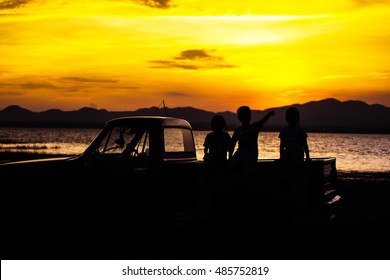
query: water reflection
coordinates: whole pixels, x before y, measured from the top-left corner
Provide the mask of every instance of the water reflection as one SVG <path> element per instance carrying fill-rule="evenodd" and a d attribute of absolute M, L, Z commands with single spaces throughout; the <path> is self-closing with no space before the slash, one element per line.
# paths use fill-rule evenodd
<path fill-rule="evenodd" d="M 390 135 L 372 134 L 343 134 L 321 133 L 309 133 L 308 143 L 312 157 L 337 157 L 337 169 L 348 171 L 390 171 Z M 82 153 L 101 129 L 42 128 L 1 128 L 0 139 L 0 151 L 52 154 L 74 155 Z M 259 158 L 264 159 L 272 159 L 279 158 L 279 143 L 278 132 L 261 132 L 259 136 Z M 198 159 L 203 159 L 203 144 L 205 137 L 209 131 L 195 131 L 194 134 Z"/>

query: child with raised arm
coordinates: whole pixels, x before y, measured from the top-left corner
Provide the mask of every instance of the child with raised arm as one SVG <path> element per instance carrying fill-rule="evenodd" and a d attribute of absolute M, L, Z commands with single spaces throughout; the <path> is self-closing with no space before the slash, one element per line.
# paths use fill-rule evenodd
<path fill-rule="evenodd" d="M 273 110 L 267 113 L 263 118 L 258 121 L 251 123 L 251 111 L 250 107 L 246 106 L 242 106 L 237 109 L 237 116 L 242 125 L 235 129 L 232 137 L 232 141 L 231 152 L 233 152 L 237 143 L 238 143 L 238 148 L 232 157 L 232 163 L 233 167 L 237 167 L 241 168 L 244 173 L 251 172 L 258 159 L 258 136 L 260 132 L 263 128 L 263 125 L 268 121 L 271 116 L 275 115 L 275 112 Z"/>
<path fill-rule="evenodd" d="M 233 131 L 231 151 L 233 153 L 238 142 L 238 147 L 229 162 L 229 182 L 228 189 L 225 201 L 226 213 L 225 215 L 230 226 L 235 231 L 245 233 L 252 232 L 256 227 L 256 223 L 252 222 L 257 220 L 259 201 L 253 186 L 259 181 L 254 182 L 255 168 L 258 158 L 258 136 L 264 125 L 275 113 L 273 110 L 269 112 L 261 119 L 251 124 L 252 114 L 250 107 L 246 106 L 242 106 L 237 109 L 237 116 L 242 124 Z"/>

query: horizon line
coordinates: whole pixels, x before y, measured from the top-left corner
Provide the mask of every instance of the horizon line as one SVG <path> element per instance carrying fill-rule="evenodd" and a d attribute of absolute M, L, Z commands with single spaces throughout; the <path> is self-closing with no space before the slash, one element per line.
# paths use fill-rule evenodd
<path fill-rule="evenodd" d="M 137 109 L 131 110 L 110 110 L 103 108 L 90 107 L 86 106 L 71 110 L 66 110 L 55 108 L 49 108 L 45 110 L 39 111 L 33 111 L 25 107 L 16 104 L 12 104 L 7 106 L 0 110 L 0 111 L 4 111 L 6 109 L 10 107 L 18 107 L 29 111 L 34 113 L 38 113 L 45 112 L 51 110 L 58 110 L 64 112 L 78 111 L 84 109 L 93 109 L 98 111 L 103 110 L 109 112 L 133 112 L 138 110 L 145 109 L 155 108 L 160 109 L 160 106 L 141 107 Z M 370 104 L 363 100 L 353 99 L 342 101 L 336 98 L 331 97 L 318 100 L 314 100 L 303 103 L 296 103 L 263 109 L 255 109 L 251 108 L 252 111 L 265 111 L 280 108 L 291 106 L 302 106 L 309 103 L 315 102 L 319 102 L 329 100 L 334 100 L 341 103 L 350 102 L 361 102 L 366 104 L 369 106 L 379 105 L 389 109 L 390 107 L 383 104 L 378 103 L 374 103 Z M 166 106 L 165 108 L 169 109 L 184 108 L 191 108 L 208 112 L 216 113 L 220 113 L 229 112 L 233 113 L 235 112 L 227 110 L 223 111 L 211 111 L 206 109 L 189 106 L 182 106 L 170 107 Z"/>

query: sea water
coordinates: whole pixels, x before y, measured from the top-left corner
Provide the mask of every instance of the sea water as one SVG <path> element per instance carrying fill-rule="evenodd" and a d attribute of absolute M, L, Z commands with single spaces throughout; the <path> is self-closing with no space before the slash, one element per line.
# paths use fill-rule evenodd
<path fill-rule="evenodd" d="M 308 141 L 311 157 L 336 157 L 336 166 L 338 170 L 347 171 L 390 172 L 390 134 L 352 134 L 330 133 L 309 133 Z M 0 152 L 27 152 L 32 153 L 74 155 L 82 153 L 95 137 L 101 129 L 68 128 L 0 128 Z M 259 159 L 275 159 L 279 158 L 279 143 L 278 132 L 261 132 L 258 139 L 259 153 Z M 202 160 L 203 156 L 203 145 L 205 137 L 209 131 L 194 131 L 194 135 L 198 160 Z M 229 132 L 231 136 L 233 132 Z"/>

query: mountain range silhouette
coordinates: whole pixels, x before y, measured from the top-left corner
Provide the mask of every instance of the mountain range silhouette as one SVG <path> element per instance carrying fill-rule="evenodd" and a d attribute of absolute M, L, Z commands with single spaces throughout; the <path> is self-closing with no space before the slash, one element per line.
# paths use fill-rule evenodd
<path fill-rule="evenodd" d="M 276 115 L 267 122 L 264 128 L 265 131 L 279 131 L 285 124 L 285 112 L 288 107 L 293 106 L 297 107 L 300 111 L 301 115 L 301 125 L 309 132 L 330 132 L 363 133 L 390 133 L 390 108 L 379 104 L 370 105 L 361 101 L 352 100 L 343 102 L 332 98 L 322 100 L 314 101 L 302 104 L 293 104 L 286 106 L 252 111 L 252 122 L 262 118 L 269 110 L 275 110 Z M 220 114 L 224 116 L 230 131 L 240 125 L 235 112 L 226 111 L 224 112 L 215 112 L 189 107 L 161 108 L 156 107 L 144 108 L 133 111 L 108 111 L 104 109 L 98 109 L 86 107 L 72 111 L 64 111 L 57 109 L 52 109 L 40 112 L 34 112 L 16 105 L 11 105 L 0 111 L 0 126 L 5 127 L 91 127 L 98 128 L 103 126 L 105 122 L 113 118 L 128 116 L 147 115 L 176 117 L 186 119 L 192 126 L 194 130 L 210 130 L 210 120 L 214 114 Z"/>

